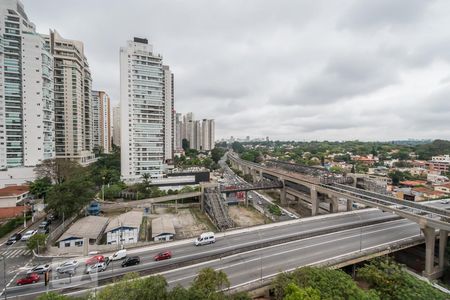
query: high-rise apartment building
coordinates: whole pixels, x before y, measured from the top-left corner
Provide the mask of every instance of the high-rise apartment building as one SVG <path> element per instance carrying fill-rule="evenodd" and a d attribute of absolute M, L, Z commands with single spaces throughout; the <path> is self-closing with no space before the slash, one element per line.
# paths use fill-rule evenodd
<path fill-rule="evenodd" d="M 183 132 L 182 128 L 183 124 L 182 121 L 182 117 L 181 113 L 176 113 L 175 116 L 175 120 L 174 125 L 175 123 L 174 142 L 175 146 L 174 150 L 177 151 L 183 150 L 182 149 L 182 144 Z"/>
<path fill-rule="evenodd" d="M 164 172 L 166 131 L 167 127 L 165 122 L 166 114 L 166 98 L 173 102 L 173 89 L 170 97 L 166 92 L 166 79 L 171 77 L 173 86 L 173 78 L 169 75 L 169 71 L 164 69 L 162 63 L 162 56 L 153 52 L 153 47 L 149 44 L 147 39 L 135 38 L 133 41 L 128 41 L 127 46 L 120 49 L 120 76 L 121 140 L 121 174 L 123 179 L 127 181 L 141 181 L 143 174 L 148 174 L 153 178 L 161 178 Z"/>
<path fill-rule="evenodd" d="M 118 107 L 113 107 L 113 134 L 112 143 L 115 145 L 120 147 L 120 106 L 116 106 Z"/>
<path fill-rule="evenodd" d="M 91 91 L 92 83 L 89 67 L 84 51 L 84 46 L 82 42 L 78 41 L 65 39 L 56 32 L 51 30 L 49 35 L 42 35 L 46 42 L 46 47 L 52 54 L 54 58 L 54 86 L 56 154 L 57 158 L 62 158 L 75 160 L 83 164 L 91 162 L 94 158 L 92 151 L 93 147 L 92 142 L 91 118 L 92 114 L 92 95 Z"/>
<path fill-rule="evenodd" d="M 170 71 L 169 66 L 163 65 L 164 85 L 163 93 L 164 101 L 164 157 L 165 161 L 169 161 L 173 160 L 174 144 L 174 121 L 173 123 L 174 115 L 174 74 Z"/>
<path fill-rule="evenodd" d="M 45 47 L 44 41 L 40 35 L 36 33 L 35 25 L 31 23 L 26 14 L 22 3 L 18 0 L 1 0 L 0 5 L 0 169 L 4 170 L 11 167 L 29 167 L 37 165 L 46 159 L 55 158 L 53 79 L 53 58 L 51 54 Z"/>
<path fill-rule="evenodd" d="M 201 146 L 202 150 L 209 151 L 213 149 L 215 145 L 215 126 L 214 121 L 212 118 L 211 120 L 203 119 L 202 122 L 202 130 L 201 128 L 202 134 L 202 144 Z"/>
<path fill-rule="evenodd" d="M 110 98 L 106 92 L 102 91 L 92 91 L 92 116 L 91 121 L 92 125 L 91 129 L 92 133 L 92 137 L 93 149 L 97 148 L 101 149 L 105 153 L 111 153 L 111 131 L 110 108 Z"/>

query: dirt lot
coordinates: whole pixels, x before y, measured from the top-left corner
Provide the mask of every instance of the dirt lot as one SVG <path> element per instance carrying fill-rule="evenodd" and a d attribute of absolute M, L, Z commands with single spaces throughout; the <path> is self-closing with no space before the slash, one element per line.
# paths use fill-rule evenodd
<path fill-rule="evenodd" d="M 173 209 L 157 208 L 156 211 L 157 215 L 153 215 L 150 217 L 154 218 L 164 216 L 171 218 L 175 229 L 176 233 L 175 239 L 179 239 L 188 238 L 199 236 L 202 232 L 211 231 L 210 225 L 198 219 L 194 213 L 192 213 L 191 209 L 179 209 L 177 214 Z"/>
<path fill-rule="evenodd" d="M 230 206 L 228 209 L 231 217 L 238 227 L 247 227 L 257 225 L 265 224 L 266 218 L 266 217 L 262 215 L 257 211 L 251 207 L 247 208 L 243 206 Z"/>

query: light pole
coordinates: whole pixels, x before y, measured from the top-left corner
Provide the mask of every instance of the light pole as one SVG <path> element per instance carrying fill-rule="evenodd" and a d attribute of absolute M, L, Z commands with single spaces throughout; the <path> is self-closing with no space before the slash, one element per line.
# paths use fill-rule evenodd
<path fill-rule="evenodd" d="M 362 236 L 363 226 L 361 216 L 355 212 L 355 215 L 357 215 L 360 221 L 360 241 L 359 248 L 360 248 L 359 250 L 361 253 L 362 249 Z"/>
<path fill-rule="evenodd" d="M 3 263 L 3 274 L 4 290 L 4 299 L 7 299 L 7 293 L 6 276 L 6 257 L 4 255 L 0 255 L 1 259 L 2 257 Z"/>
<path fill-rule="evenodd" d="M 104 200 L 104 186 L 105 176 L 103 176 L 102 179 L 102 200 L 104 203 L 105 198 Z"/>
<path fill-rule="evenodd" d="M 257 231 L 258 233 L 260 244 L 261 249 L 260 248 L 260 279 L 262 285 L 263 282 L 263 268 L 262 255 L 262 251 L 261 253 L 262 247 L 262 240 L 260 230 Z"/>

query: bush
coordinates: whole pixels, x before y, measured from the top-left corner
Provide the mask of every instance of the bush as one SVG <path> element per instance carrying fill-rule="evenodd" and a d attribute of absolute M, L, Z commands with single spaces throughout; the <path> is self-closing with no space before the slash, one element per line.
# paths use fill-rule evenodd
<path fill-rule="evenodd" d="M 359 288 L 349 275 L 341 270 L 335 270 L 323 268 L 311 267 L 303 267 L 291 273 L 282 273 L 276 277 L 272 284 L 275 292 L 275 299 L 281 300 L 286 296 L 296 292 L 309 295 L 312 300 L 317 295 L 316 291 L 320 292 L 320 299 L 343 299 L 366 300 L 379 300 L 378 296 L 373 292 L 366 292 Z M 292 284 L 298 287 L 300 291 L 294 288 Z M 288 298 L 292 299 L 296 298 Z"/>
<path fill-rule="evenodd" d="M 21 225 L 23 225 L 24 221 L 23 216 L 19 216 L 21 217 L 17 217 L 8 221 L 0 227 L 0 238 L 8 234 Z M 31 219 L 31 216 L 27 215 L 26 218 L 27 220 Z"/>
<path fill-rule="evenodd" d="M 416 278 L 405 271 L 402 265 L 396 263 L 389 259 L 382 258 L 373 260 L 368 264 L 357 271 L 357 277 L 365 281 L 379 294 L 381 299 L 392 300 L 414 299 L 419 300 L 425 300 L 434 299 L 432 300 L 448 299 L 447 295 L 434 288 L 429 284 Z"/>
<path fill-rule="evenodd" d="M 278 205 L 274 204 L 272 204 L 268 206 L 268 209 L 270 213 L 277 216 L 281 216 L 281 210 Z"/>

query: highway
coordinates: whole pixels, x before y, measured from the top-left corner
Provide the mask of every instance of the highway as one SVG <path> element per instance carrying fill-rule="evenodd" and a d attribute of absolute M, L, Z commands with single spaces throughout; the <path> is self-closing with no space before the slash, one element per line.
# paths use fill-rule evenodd
<path fill-rule="evenodd" d="M 141 265 L 125 268 L 120 267 L 120 262 L 111 263 L 106 271 L 92 276 L 82 274 L 84 267 L 80 265 L 75 276 L 71 278 L 65 277 L 56 278 L 56 272 L 52 272 L 52 279 L 48 289 L 60 292 L 67 292 L 74 291 L 76 285 L 83 289 L 100 284 L 106 284 L 114 277 L 132 271 L 138 271 L 142 275 L 162 272 L 169 282 L 188 284 L 198 269 L 212 264 L 213 267 L 228 266 L 225 270 L 234 284 L 255 278 L 254 268 L 248 267 L 255 264 L 261 264 L 261 260 L 255 261 L 255 257 L 262 257 L 263 265 L 263 276 L 269 275 L 276 270 L 286 270 L 293 267 L 303 265 L 305 261 L 313 261 L 318 258 L 328 258 L 347 253 L 359 248 L 359 242 L 365 248 L 413 236 L 419 234 L 418 226 L 408 221 L 396 219 L 392 214 L 388 214 L 375 210 L 362 211 L 316 217 L 307 219 L 290 221 L 285 226 L 281 223 L 260 226 L 247 230 L 242 230 L 238 233 L 228 232 L 218 237 L 215 244 L 198 247 L 194 246 L 191 240 L 183 242 L 165 244 L 145 249 L 129 250 L 129 256 L 139 255 L 141 259 Z M 17 287 L 9 286 L 8 291 L 8 298 L 19 299 L 32 299 L 38 294 L 46 290 L 43 283 L 39 283 Z M 151 258 L 163 248 L 172 250 L 173 258 L 169 260 L 158 262 L 154 262 Z M 360 226 L 369 221 L 389 221 L 369 226 Z M 333 230 L 334 233 L 324 234 L 325 230 Z M 282 245 L 273 246 L 278 241 L 283 241 Z M 258 250 L 258 246 L 265 246 Z M 60 263 L 55 261 L 55 266 Z"/>

